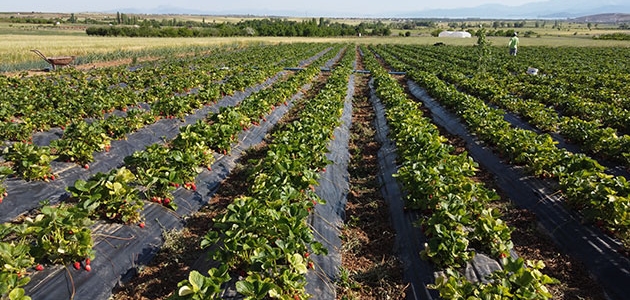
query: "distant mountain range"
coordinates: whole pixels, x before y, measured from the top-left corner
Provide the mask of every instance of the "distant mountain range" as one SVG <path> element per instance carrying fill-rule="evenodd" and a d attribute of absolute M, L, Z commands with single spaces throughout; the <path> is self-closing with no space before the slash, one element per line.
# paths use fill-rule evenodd
<path fill-rule="evenodd" d="M 630 14 L 630 1 L 626 0 L 549 0 L 516 6 L 510 6 L 502 4 L 488 4 L 475 7 L 452 9 L 435 9 L 415 11 L 393 11 L 367 15 L 358 15 L 352 12 L 330 11 L 316 11 L 272 10 L 252 10 L 248 11 L 236 10 L 219 10 L 183 8 L 174 6 L 159 6 L 150 10 L 130 8 L 122 8 L 110 12 L 119 12 L 143 14 L 183 14 L 206 15 L 240 15 L 302 17 L 384 17 L 407 18 L 449 18 L 453 19 L 468 18 L 497 19 L 564 19 L 603 14 Z"/>
<path fill-rule="evenodd" d="M 450 18 L 484 18 L 501 19 L 505 18 L 514 19 L 557 19 L 574 18 L 582 16 L 611 13 L 630 13 L 630 2 L 626 0 L 601 0 L 597 1 L 587 0 L 551 0 L 547 1 L 531 3 L 518 6 L 509 6 L 501 4 L 488 4 L 470 8 L 454 9 L 442 9 L 408 12 L 401 15 L 408 17 L 430 17 L 437 18 L 441 17 Z"/>

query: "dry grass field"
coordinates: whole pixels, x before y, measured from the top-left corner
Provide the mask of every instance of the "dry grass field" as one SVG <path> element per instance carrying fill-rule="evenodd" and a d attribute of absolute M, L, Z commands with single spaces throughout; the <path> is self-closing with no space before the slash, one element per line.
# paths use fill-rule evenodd
<path fill-rule="evenodd" d="M 215 47 L 225 45 L 239 45 L 251 43 L 338 42 L 364 44 L 434 44 L 439 42 L 449 45 L 476 45 L 476 38 L 442 38 L 432 37 L 431 32 L 437 28 L 421 28 L 410 30 L 411 37 L 399 36 L 407 31 L 394 29 L 391 37 L 365 37 L 322 38 L 246 37 L 212 38 L 138 38 L 116 37 L 90 37 L 85 34 L 86 24 L 80 23 L 87 18 L 104 22 L 115 19 L 116 14 L 88 13 L 80 13 L 75 16 L 79 21 L 75 24 L 63 23 L 59 25 L 49 24 L 31 24 L 0 22 L 0 66 L 14 65 L 42 60 L 29 50 L 38 49 L 49 57 L 72 55 L 79 57 L 89 55 L 105 55 L 109 53 L 130 53 L 163 49 L 179 49 L 184 52 L 186 47 Z M 553 22 L 549 22 L 543 27 L 535 27 L 534 21 L 527 21 L 525 28 L 516 29 L 521 32 L 530 31 L 530 37 L 521 37 L 521 47 L 537 46 L 560 47 L 586 47 L 599 46 L 604 47 L 613 46 L 630 47 L 630 43 L 626 41 L 602 41 L 593 39 L 593 35 L 618 32 L 612 25 L 601 25 L 589 29 L 586 24 L 564 22 L 560 28 L 552 28 Z M 176 18 L 180 20 L 202 21 L 212 23 L 235 22 L 253 18 L 245 16 L 160 15 L 141 15 L 141 18 L 161 20 Z M 32 17 L 67 20 L 71 14 L 35 13 L 0 13 L 0 18 Z M 376 22 L 377 20 L 367 19 L 341 18 L 330 21 L 356 25 L 362 22 Z M 503 46 L 509 39 L 502 37 L 488 37 L 493 46 Z M 487 26 L 491 21 L 477 21 L 466 22 L 467 28 L 476 29 L 481 22 Z M 436 25 L 438 29 L 448 29 L 449 23 L 440 20 Z M 382 19 L 382 23 L 390 23 L 394 20 Z M 290 18 L 292 20 L 299 21 L 307 18 Z"/>

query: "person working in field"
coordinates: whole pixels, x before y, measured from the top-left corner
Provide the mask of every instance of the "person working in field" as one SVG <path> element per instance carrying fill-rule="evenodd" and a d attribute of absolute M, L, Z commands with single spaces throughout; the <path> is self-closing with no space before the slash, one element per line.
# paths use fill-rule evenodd
<path fill-rule="evenodd" d="M 515 31 L 513 35 L 511 38 L 508 43 L 510 51 L 510 55 L 515 56 L 516 56 L 517 52 L 518 44 L 519 44 L 519 40 L 516 32 Z"/>

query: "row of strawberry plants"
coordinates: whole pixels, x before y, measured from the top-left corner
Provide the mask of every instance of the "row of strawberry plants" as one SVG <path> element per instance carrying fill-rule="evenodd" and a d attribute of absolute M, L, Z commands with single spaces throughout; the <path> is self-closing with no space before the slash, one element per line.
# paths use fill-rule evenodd
<path fill-rule="evenodd" d="M 627 96 L 630 92 L 630 88 L 625 83 L 630 79 L 627 66 L 619 62 L 624 60 L 628 52 L 628 48 L 610 47 L 590 47 L 586 48 L 570 47 L 559 49 L 543 47 L 530 47 L 520 55 L 518 59 L 506 56 L 504 51 L 494 47 L 489 55 L 489 70 L 498 81 L 504 82 L 506 87 L 512 87 L 512 82 L 518 87 L 520 83 L 530 83 L 535 88 L 543 87 L 558 92 L 558 96 L 565 97 L 569 95 L 586 100 L 591 100 L 597 103 L 606 103 L 630 111 L 630 100 Z M 420 49 L 434 58 L 441 59 L 468 69 L 475 69 L 478 56 L 477 51 L 470 51 L 470 47 L 446 47 L 402 46 L 416 52 Z M 537 67 L 541 76 L 530 76 L 524 73 L 528 67 Z M 530 88 L 522 87 L 525 92 Z"/>
<path fill-rule="evenodd" d="M 246 49 L 219 55 L 215 54 L 207 57 L 189 58 L 157 63 L 151 67 L 143 67 L 131 70 L 124 66 L 93 70 L 86 72 L 69 69 L 53 76 L 29 78 L 0 77 L 0 81 L 5 83 L 0 90 L 0 116 L 3 139 L 20 140 L 28 140 L 33 131 L 47 130 L 53 126 L 65 126 L 70 122 L 85 118 L 101 118 L 106 113 L 115 109 L 122 109 L 143 102 L 151 103 L 177 95 L 185 95 L 192 89 L 209 85 L 211 90 L 216 83 L 222 83 L 219 93 L 229 94 L 251 84 L 250 78 L 271 66 L 278 70 L 284 65 L 293 66 L 299 58 L 322 47 L 284 46 L 285 47 L 253 46 Z"/>
<path fill-rule="evenodd" d="M 181 186 L 188 189 L 197 190 L 193 179 L 205 168 L 210 168 L 214 160 L 213 152 L 227 153 L 240 131 L 256 124 L 276 106 L 282 104 L 317 72 L 321 63 L 329 59 L 335 53 L 331 51 L 312 64 L 306 71 L 292 76 L 286 80 L 276 82 L 272 86 L 252 94 L 235 107 L 223 107 L 219 113 L 208 116 L 207 121 L 201 120 L 194 124 L 184 126 L 173 140 L 164 145 L 156 144 L 125 158 L 125 167 L 112 171 L 108 174 L 98 174 L 87 181 L 79 180 L 70 189 L 73 196 L 78 199 L 80 206 L 107 219 L 131 223 L 139 222 L 142 218 L 138 209 L 142 207 L 142 200 L 137 196 L 177 210 L 177 206 L 173 199 L 172 192 Z"/>
<path fill-rule="evenodd" d="M 321 64 L 335 55 L 335 51 L 329 51 L 326 55 L 322 56 L 304 71 L 294 75 L 287 79 L 275 83 L 270 87 L 250 95 L 237 106 L 233 107 L 222 107 L 219 113 L 210 115 L 206 120 L 200 120 L 193 124 L 183 127 L 179 135 L 166 145 L 152 145 L 145 151 L 136 152 L 132 156 L 125 159 L 125 163 L 137 176 L 140 185 L 144 187 L 143 195 L 147 199 L 177 209 L 170 193 L 181 185 L 195 190 L 194 179 L 201 168 L 209 168 L 214 160 L 213 152 L 226 154 L 235 142 L 239 132 L 246 130 L 253 125 L 258 125 L 275 107 L 284 103 L 315 75 L 319 70 Z"/>
<path fill-rule="evenodd" d="M 629 70 L 626 64 L 619 62 L 624 61 L 629 52 L 627 48 L 609 47 L 590 47 L 586 48 L 570 47 L 561 50 L 548 48 L 535 48 L 523 59 L 514 61 L 514 67 L 520 69 L 520 74 L 528 67 L 533 66 L 539 69 L 541 76 L 531 76 L 517 75 L 519 80 L 527 81 L 535 85 L 548 85 L 557 88 L 561 96 L 571 95 L 579 98 L 590 99 L 596 103 L 606 103 L 630 111 L 630 100 L 627 96 L 630 90 L 626 83 L 630 78 L 628 74 Z"/>
<path fill-rule="evenodd" d="M 219 89 L 226 83 L 213 83 L 209 82 L 196 93 L 190 93 L 183 96 L 167 98 L 153 102 L 150 112 L 139 109 L 133 109 L 126 112 L 127 117 L 123 118 L 112 115 L 107 118 L 89 123 L 83 120 L 71 123 L 65 130 L 61 139 L 53 141 L 49 147 L 40 147 L 18 142 L 5 149 L 5 159 L 12 162 L 17 175 L 25 179 L 32 180 L 54 178 L 50 165 L 51 161 L 58 157 L 63 161 L 74 162 L 87 166 L 93 159 L 93 153 L 99 151 L 108 151 L 111 138 L 124 138 L 124 135 L 147 124 L 153 123 L 156 119 L 166 116 L 172 116 L 183 117 L 183 115 L 219 99 Z M 253 82 L 259 82 L 278 71 L 278 67 L 272 68 L 267 67 L 232 76 L 228 80 L 235 78 L 247 77 L 247 79 L 240 79 L 238 85 L 232 85 L 231 89 L 237 88 L 242 89 Z M 269 55 L 268 62 L 273 63 L 277 57 Z"/>
<path fill-rule="evenodd" d="M 470 129 L 482 140 L 494 146 L 499 153 L 512 163 L 525 166 L 526 170 L 535 176 L 552 177 L 558 179 L 567 202 L 573 207 L 582 212 L 586 220 L 594 222 L 616 234 L 626 246 L 630 246 L 628 235 L 630 231 L 630 218 L 628 214 L 630 207 L 630 184 L 624 177 L 605 174 L 603 166 L 585 155 L 572 153 L 564 149 L 559 149 L 549 135 L 511 127 L 510 123 L 504 120 L 503 111 L 489 107 L 480 99 L 458 91 L 455 87 L 448 85 L 433 74 L 408 67 L 386 53 L 378 51 L 391 64 L 408 71 L 408 75 L 421 85 L 435 98 L 448 107 L 452 108 L 467 124 Z"/>
<path fill-rule="evenodd" d="M 494 54 L 490 56 L 489 72 L 485 76 L 491 76 L 494 83 L 516 96 L 548 105 L 560 111 L 563 115 L 600 123 L 601 126 L 614 128 L 623 134 L 630 134 L 630 98 L 626 97 L 630 91 L 624 83 L 628 78 L 627 71 L 616 64 L 603 63 L 597 55 L 598 52 L 606 52 L 609 56 L 604 60 L 611 61 L 622 58 L 624 50 L 614 54 L 608 53 L 610 49 L 579 49 L 581 57 L 590 57 L 576 66 L 574 57 L 563 55 L 564 51 L 573 53 L 573 49 L 564 49 L 560 52 L 549 49 L 534 48 L 527 52 L 527 57 L 516 60 Z M 476 61 L 475 52 L 461 47 L 445 47 L 439 49 L 421 46 L 398 46 L 397 49 L 404 49 L 411 55 L 420 55 L 425 59 L 429 56 L 448 65 L 455 66 L 459 72 L 468 74 L 477 73 L 476 65 L 470 62 Z M 530 76 L 524 72 L 532 65 L 540 68 L 540 76 Z"/>
<path fill-rule="evenodd" d="M 510 253 L 513 247 L 510 237 L 512 230 L 500 219 L 497 211 L 489 207 L 488 203 L 498 199 L 496 192 L 488 189 L 481 183 L 473 181 L 477 165 L 467 153 L 453 154 L 454 149 L 439 132 L 438 128 L 422 114 L 419 104 L 409 99 L 403 89 L 378 63 L 371 55 L 364 58 L 374 80 L 377 97 L 385 104 L 387 120 L 392 132 L 391 137 L 396 144 L 400 167 L 395 175 L 402 184 L 406 193 L 406 207 L 422 211 L 422 216 L 418 222 L 428 240 L 421 255 L 444 271 L 447 276 L 439 276 L 432 288 L 439 290 L 441 296 L 447 299 L 490 298 L 508 295 L 518 298 L 547 299 L 551 297 L 545 285 L 556 282 L 539 271 L 545 266 L 540 262 L 525 262 L 519 258 L 511 258 Z M 504 269 L 496 271 L 489 275 L 488 282 L 469 282 L 463 274 L 457 271 L 476 254 L 469 246 L 476 246 L 478 250 L 488 253 L 501 260 Z"/>
<path fill-rule="evenodd" d="M 0 295 L 10 294 L 12 298 L 19 299 L 24 292 L 21 287 L 29 281 L 27 268 L 33 266 L 33 262 L 66 263 L 75 260 L 75 268 L 80 268 L 79 260 L 86 258 L 85 265 L 86 270 L 90 270 L 90 261 L 94 256 L 89 228 L 90 218 L 99 217 L 128 224 L 141 220 L 140 210 L 144 206 L 139 194 L 144 193 L 147 200 L 149 194 L 161 191 L 158 186 L 162 183 L 168 185 L 167 189 L 172 190 L 179 186 L 179 182 L 187 181 L 184 185 L 188 188 L 195 189 L 193 181 L 200 165 L 209 167 L 213 158 L 208 149 L 187 137 L 184 132 L 173 141 L 174 147 L 154 145 L 143 152 L 136 153 L 129 159 L 131 167 L 136 169 L 136 175 L 125 167 L 112 171 L 108 174 L 98 173 L 87 181 L 80 180 L 67 189 L 78 202 L 76 206 L 62 205 L 58 207 L 43 206 L 42 213 L 33 220 L 29 218 L 18 225 L 12 224 L 4 224 L 1 238 L 3 247 L 2 256 L 5 268 L 0 276 L 7 279 L 8 284 L 0 287 Z M 308 82 L 308 75 L 312 76 L 320 70 L 317 62 L 309 70 L 260 93 L 269 96 L 277 102 L 261 106 L 257 104 L 260 97 L 250 97 L 239 106 L 245 109 L 255 106 L 260 107 L 257 116 L 265 115 L 271 109 L 269 105 L 279 105 L 302 85 L 286 84 L 286 82 Z M 144 152 L 155 154 L 143 161 L 151 166 L 142 170 L 143 166 L 133 163 L 147 157 Z M 161 204 L 176 208 L 167 196 Z M 34 267 L 38 272 L 43 269 L 42 263 Z M 329 58 L 332 54 L 319 59 L 321 61 Z M 227 122 L 223 122 L 222 126 L 231 126 Z M 38 232 L 53 232 L 34 235 Z M 34 249 L 28 245 L 38 245 Z M 159 177 L 160 173 L 166 177 Z"/>
<path fill-rule="evenodd" d="M 207 277 L 195 271 L 190 273 L 189 279 L 181 282 L 174 298 L 192 299 L 213 298 L 220 294 L 222 284 L 241 276 L 236 283 L 236 290 L 249 299 L 306 299 L 305 287 L 308 268 L 314 268 L 308 252 L 323 254 L 327 251 L 319 243 L 314 241 L 312 231 L 306 220 L 313 205 L 324 202 L 310 190 L 317 183 L 318 175 L 329 162 L 325 154 L 334 129 L 339 124 L 354 56 L 345 54 L 328 79 L 327 83 L 315 97 L 306 101 L 296 120 L 272 135 L 267 155 L 256 167 L 249 179 L 252 183 L 249 194 L 234 201 L 223 215 L 217 217 L 213 226 L 202 242 L 201 247 L 216 246 L 211 249 L 212 258 L 222 266 L 210 271 Z"/>
<path fill-rule="evenodd" d="M 594 155 L 621 163 L 630 168 L 630 135 L 620 135 L 614 128 L 602 126 L 602 122 L 598 119 L 592 120 L 584 120 L 575 115 L 569 116 L 560 116 L 553 107 L 548 107 L 544 104 L 534 99 L 512 94 L 505 86 L 532 86 L 525 82 L 505 83 L 500 79 L 495 79 L 496 75 L 492 76 L 488 74 L 478 74 L 472 77 L 466 76 L 461 72 L 472 71 L 457 65 L 450 64 L 436 59 L 428 59 L 423 55 L 409 49 L 404 49 L 400 51 L 395 51 L 396 56 L 406 63 L 414 67 L 428 71 L 438 65 L 441 71 L 437 73 L 438 77 L 455 85 L 467 93 L 481 98 L 503 108 L 525 117 L 535 126 L 544 131 L 557 131 L 566 138 L 580 145 L 584 151 Z M 587 105 L 584 99 L 574 98 L 574 104 Z M 607 109 L 601 109 L 611 115 L 624 118 L 622 114 L 617 114 Z M 525 88 L 530 95 L 534 95 L 529 88 Z M 581 109 L 581 111 L 593 111 L 590 109 Z M 627 121 L 630 121 L 630 114 L 628 114 Z"/>

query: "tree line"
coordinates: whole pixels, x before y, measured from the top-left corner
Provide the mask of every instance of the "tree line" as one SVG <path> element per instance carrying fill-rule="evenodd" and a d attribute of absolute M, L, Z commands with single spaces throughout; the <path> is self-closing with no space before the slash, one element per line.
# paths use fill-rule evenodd
<path fill-rule="evenodd" d="M 326 37 L 337 36 L 370 35 L 387 36 L 391 34 L 391 30 L 389 26 L 381 22 L 371 23 L 364 22 L 357 25 L 353 25 L 331 22 L 325 18 L 313 19 L 298 22 L 284 19 L 268 19 L 244 20 L 237 23 L 211 23 L 190 21 L 182 22 L 175 20 L 168 20 L 168 26 L 164 26 L 165 21 L 145 20 L 133 26 L 102 26 L 86 28 L 86 34 L 93 36 L 115 36 L 138 37 L 218 37 L 241 36 L 271 36 L 294 37 Z M 118 18 L 123 24 L 129 21 L 124 18 Z"/>

